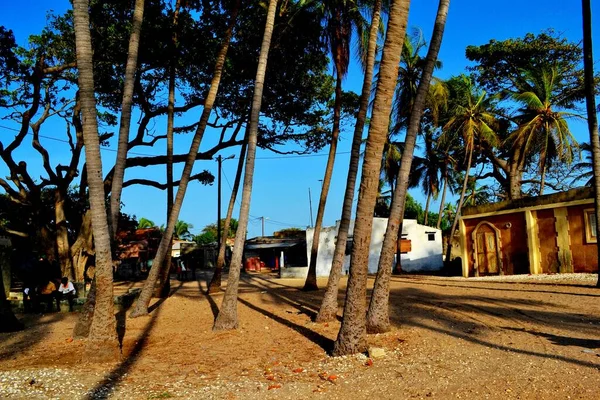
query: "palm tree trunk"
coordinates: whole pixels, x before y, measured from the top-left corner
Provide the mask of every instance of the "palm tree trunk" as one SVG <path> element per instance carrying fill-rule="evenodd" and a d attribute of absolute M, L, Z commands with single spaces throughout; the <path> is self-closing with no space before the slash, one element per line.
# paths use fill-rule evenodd
<path fill-rule="evenodd" d="M 73 10 L 79 89 L 80 97 L 88 183 L 93 235 L 95 240 L 96 258 L 96 305 L 88 339 L 86 345 L 87 358 L 93 360 L 113 360 L 119 357 L 119 349 L 116 331 L 116 323 L 114 315 L 111 241 L 105 204 L 105 196 L 100 149 L 98 134 L 96 105 L 94 93 L 94 82 L 92 56 L 92 48 L 87 0 L 73 0 Z"/>
<path fill-rule="evenodd" d="M 358 200 L 354 233 L 354 242 L 351 257 L 351 265 L 342 324 L 332 354 L 338 356 L 366 351 L 366 289 L 369 253 L 374 209 L 376 203 L 383 150 L 386 143 L 393 97 L 398 75 L 400 56 L 405 37 L 410 4 L 410 0 L 394 0 L 391 7 L 379 73 L 377 87 L 364 157 L 360 190 Z"/>
<path fill-rule="evenodd" d="M 470 149 L 467 164 L 463 185 L 461 193 L 452 226 L 449 233 L 447 246 L 446 249 L 446 256 L 445 260 L 447 264 L 450 263 L 451 252 L 452 248 L 452 239 L 455 231 L 457 227 L 461 212 L 468 184 L 469 173 L 471 166 L 472 160 L 473 146 L 470 146 Z M 475 272 L 476 276 L 478 275 L 477 269 Z"/>
<path fill-rule="evenodd" d="M 217 55 L 214 74 L 211 83 L 205 102 L 200 121 L 194 136 L 186 161 L 171 213 L 168 220 L 166 228 L 160 243 L 150 271 L 140 295 L 133 310 L 130 314 L 131 319 L 148 314 L 148 308 L 152 295 L 153 290 L 163 265 L 166 254 L 171 251 L 170 245 L 175 226 L 177 222 L 198 150 L 207 126 L 208 120 L 214 104 L 218 90 L 228 49 L 233 31 L 237 18 L 237 13 L 239 6 L 239 0 L 237 0 L 235 5 L 232 11 L 229 26 L 226 32 L 220 49 Z"/>
<path fill-rule="evenodd" d="M 55 215 L 56 237 L 57 253 L 61 269 L 62 276 L 66 276 L 73 281 L 82 281 L 83 276 L 77 276 L 72 263 L 65 211 L 66 191 L 64 187 L 56 187 L 54 203 L 55 207 Z"/>
<path fill-rule="evenodd" d="M 329 153 L 324 176 L 322 184 L 317 216 L 314 228 L 309 268 L 303 291 L 309 291 L 318 290 L 316 275 L 318 250 L 319 246 L 319 241 L 328 193 L 331 181 L 339 137 L 342 93 L 342 75 L 339 73 L 340 69 L 339 67 L 335 69 L 338 70 L 336 82 L 334 110 L 333 126 Z"/>
<path fill-rule="evenodd" d="M 262 100 L 265 77 L 278 0 L 270 0 L 269 3 L 263 38 L 258 63 L 248 131 L 248 145 L 239 220 L 235 238 L 234 248 L 229 273 L 226 291 L 218 314 L 213 327 L 213 331 L 236 329 L 238 325 L 237 310 L 237 300 L 240 271 L 248 221 L 253 181 L 259 118 Z"/>
<path fill-rule="evenodd" d="M 208 293 L 215 293 L 221 291 L 222 273 L 225 263 L 225 252 L 227 244 L 227 240 L 236 199 L 243 170 L 247 146 L 247 137 L 245 139 L 241 149 L 236 174 L 228 207 L 226 218 L 223 225 L 223 229 L 224 235 L 222 235 L 223 238 L 220 244 L 215 271 L 208 287 Z"/>
<path fill-rule="evenodd" d="M 593 66 L 592 24 L 592 14 L 590 0 L 582 0 L 583 14 L 583 37 L 585 90 L 586 96 L 586 105 L 588 117 L 588 127 L 592 149 L 595 197 L 596 233 L 596 238 L 600 237 L 600 205 L 600 141 L 598 129 L 598 122 L 596 113 L 595 94 L 595 86 Z M 600 260 L 600 246 L 598 246 L 598 260 Z M 600 274 L 596 285 L 600 288 Z"/>
<path fill-rule="evenodd" d="M 430 191 L 429 189 L 427 196 L 426 204 L 424 212 L 424 225 L 427 226 L 428 224 L 428 218 L 430 203 L 432 195 L 431 189 Z"/>
<path fill-rule="evenodd" d="M 443 37 L 450 0 L 440 0 L 431 41 L 426 58 L 424 67 L 411 112 L 405 140 L 405 147 L 402 155 L 397 182 L 393 197 L 389 219 L 379 261 L 378 270 L 367 315 L 367 332 L 372 333 L 385 332 L 389 331 L 389 313 L 388 309 L 389 297 L 389 283 L 395 250 L 397 249 L 397 241 L 404 216 L 405 202 L 416 139 L 420 124 L 431 79 Z"/>
<path fill-rule="evenodd" d="M 144 0 L 136 0 L 134 8 L 132 27 L 129 43 L 124 82 L 122 105 L 117 153 L 112 182 L 110 201 L 110 218 L 109 225 L 111 237 L 113 241 L 118 229 L 118 219 L 120 211 L 121 199 L 128 146 L 132 104 L 133 104 L 133 94 L 137 64 L 140 39 L 144 10 Z"/>
<path fill-rule="evenodd" d="M 540 187 L 539 192 L 539 196 L 542 196 L 544 191 L 545 184 L 546 168 L 545 166 L 544 166 L 541 172 Z"/>
<path fill-rule="evenodd" d="M 442 194 L 439 210 L 438 218 L 436 226 L 437 229 L 440 229 L 443 215 L 443 209 L 446 195 L 448 180 L 448 176 L 446 171 L 444 174 L 444 176 Z"/>
<path fill-rule="evenodd" d="M 366 66 L 362 89 L 360 106 L 354 132 L 342 212 L 336 245 L 326 291 L 316 318 L 316 322 L 328 322 L 335 319 L 338 311 L 338 303 L 337 299 L 339 282 L 345 257 L 345 253 L 352 211 L 356 181 L 360 158 L 360 150 L 367 113 L 371 87 L 373 78 L 381 9 L 381 0 L 376 0 L 373 9 L 373 13 L 369 35 Z"/>
<path fill-rule="evenodd" d="M 177 49 L 177 34 L 178 18 L 180 10 L 180 0 L 176 1 L 173 19 L 172 51 L 169 69 L 168 103 L 167 108 L 167 155 L 166 171 L 167 193 L 167 219 L 169 218 L 173 205 L 173 166 L 174 118 L 176 75 L 176 68 L 178 56 Z M 169 250 L 165 257 L 165 264 L 160 272 L 159 283 L 158 297 L 167 298 L 170 292 L 170 278 L 169 280 L 171 261 L 171 253 Z M 170 245 L 172 248 L 172 240 Z"/>

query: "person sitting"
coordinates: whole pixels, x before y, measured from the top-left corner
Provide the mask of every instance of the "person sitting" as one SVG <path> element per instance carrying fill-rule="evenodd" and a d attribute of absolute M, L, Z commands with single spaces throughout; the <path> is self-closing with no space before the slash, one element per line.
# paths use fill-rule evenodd
<path fill-rule="evenodd" d="M 56 284 L 52 280 L 48 280 L 47 283 L 42 285 L 39 290 L 39 297 L 40 309 L 42 301 L 47 303 L 47 308 L 48 312 L 53 312 L 53 301 L 57 291 Z"/>
<path fill-rule="evenodd" d="M 73 303 L 76 296 L 76 291 L 73 283 L 69 281 L 68 277 L 64 277 L 61 279 L 61 283 L 56 294 L 56 298 L 57 308 L 60 312 L 60 300 L 67 299 L 69 306 L 69 311 L 72 312 L 73 310 Z"/>

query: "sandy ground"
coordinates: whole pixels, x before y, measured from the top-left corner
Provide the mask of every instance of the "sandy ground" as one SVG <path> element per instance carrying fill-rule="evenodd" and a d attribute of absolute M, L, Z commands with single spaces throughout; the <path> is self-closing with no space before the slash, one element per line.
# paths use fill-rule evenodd
<path fill-rule="evenodd" d="M 239 316 L 240 328 L 235 331 L 213 333 L 210 328 L 223 295 L 205 296 L 207 274 L 198 273 L 198 280 L 183 283 L 173 280 L 173 297 L 158 303 L 149 317 L 126 320 L 122 359 L 119 363 L 96 365 L 82 360 L 83 342 L 69 340 L 77 314 L 60 313 L 41 316 L 20 316 L 28 326 L 24 332 L 0 335 L 0 398 L 131 399 L 185 398 L 196 399 L 306 399 L 310 398 L 351 399 L 467 398 L 472 399 L 600 399 L 600 290 L 593 288 L 595 276 L 579 276 L 513 279 L 511 283 L 495 279 L 471 279 L 416 276 L 396 276 L 392 278 L 391 301 L 392 331 L 386 334 L 369 336 L 370 345 L 385 348 L 385 357 L 370 360 L 364 355 L 336 358 L 326 355 L 338 333 L 339 323 L 315 324 L 310 320 L 318 308 L 323 291 L 308 293 L 300 292 L 303 281 L 272 279 L 267 275 L 244 275 L 240 290 Z M 131 285 L 119 283 L 117 293 L 127 290 Z"/>

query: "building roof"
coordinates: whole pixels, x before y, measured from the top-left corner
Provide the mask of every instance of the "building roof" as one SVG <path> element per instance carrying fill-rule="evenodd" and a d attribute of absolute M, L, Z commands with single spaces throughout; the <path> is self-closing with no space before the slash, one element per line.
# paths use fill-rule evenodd
<path fill-rule="evenodd" d="M 492 213 L 509 210 L 527 208 L 581 200 L 593 199 L 593 188 L 585 187 L 580 187 L 568 191 L 533 197 L 526 197 L 514 200 L 508 200 L 500 202 L 464 208 L 461 213 L 463 217 L 488 213 Z"/>
<path fill-rule="evenodd" d="M 264 237 L 255 237 L 257 238 L 248 239 L 245 244 L 245 250 L 260 249 L 289 248 L 297 245 L 302 243 L 306 243 L 306 240 L 301 238 L 286 238 Z"/>

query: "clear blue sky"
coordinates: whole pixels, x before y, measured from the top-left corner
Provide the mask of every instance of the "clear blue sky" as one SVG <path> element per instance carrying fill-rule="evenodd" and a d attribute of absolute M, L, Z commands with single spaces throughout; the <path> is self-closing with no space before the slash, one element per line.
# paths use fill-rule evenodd
<path fill-rule="evenodd" d="M 483 44 L 492 39 L 500 40 L 552 28 L 574 41 L 581 41 L 581 6 L 579 1 L 542 0 L 492 2 L 473 0 L 452 0 L 450 8 L 446 31 L 439 58 L 443 61 L 443 68 L 436 73 L 441 79 L 463 72 L 468 63 L 464 55 L 466 46 Z M 251 212 L 252 217 L 267 217 L 266 234 L 289 226 L 306 227 L 309 223 L 308 187 L 312 189 L 314 214 L 316 214 L 320 185 L 326 161 L 325 148 L 322 156 L 281 158 L 270 152 L 258 151 Z M 3 2 L 0 8 L 0 24 L 13 30 L 19 44 L 25 45 L 29 34 L 38 33 L 45 24 L 47 11 L 61 13 L 71 6 L 67 0 L 24 0 L 17 2 Z M 207 224 L 216 221 L 216 183 L 212 186 L 203 186 L 193 182 L 188 190 L 180 218 L 194 225 L 193 233 L 197 233 Z M 123 196 L 125 212 L 148 218 L 160 224 L 165 222 L 165 193 L 153 188 L 137 186 L 125 189 Z M 341 133 L 341 140 L 324 220 L 324 226 L 332 225 L 340 218 L 352 131 L 350 127 Z M 437 4 L 434 0 L 412 1 L 408 26 L 422 28 L 426 39 L 430 37 Z M 237 160 L 224 161 L 223 198 L 223 217 L 231 194 L 228 182 L 233 183 Z M 43 143 L 50 149 L 53 164 L 67 162 L 69 155 L 67 144 L 46 139 Z M 164 167 L 126 170 L 126 179 L 139 177 L 165 181 Z M 36 177 L 42 174 L 37 152 L 29 148 L 14 152 L 17 159 L 26 161 Z M 353 61 L 343 89 L 360 92 L 362 77 L 357 64 Z M 57 123 L 44 127 L 42 134 L 63 139 L 65 126 Z M 191 136 L 177 135 L 175 153 L 187 153 Z M 153 148 L 138 148 L 133 152 L 152 155 L 164 153 L 164 142 L 160 142 Z M 577 123 L 571 127 L 579 141 L 588 141 L 585 124 Z M 195 172 L 207 169 L 216 174 L 216 161 L 196 162 Z M 260 235 L 261 225 L 259 220 L 251 218 L 248 237 Z M 106 172 L 114 162 L 115 153 L 105 149 L 102 155 Z M 600 29 L 596 29 L 594 37 L 596 59 L 600 59 Z M 15 133 L 0 127 L 0 138 L 6 144 Z M 182 124 L 198 120 L 200 111 L 196 110 L 183 118 Z M 600 26 L 600 1 L 592 1 L 592 7 L 597 11 L 595 28 Z M 202 148 L 208 148 L 215 139 L 214 133 L 208 133 Z M 163 132 L 165 122 L 161 119 L 155 127 L 157 135 Z M 424 204 L 424 196 L 416 189 L 412 194 Z M 15 124 L 8 121 L 0 121 L 0 125 L 16 128 Z M 224 158 L 238 151 L 232 149 L 222 152 Z M 0 174 L 6 175 L 6 167 L 0 164 Z M 180 176 L 181 168 L 175 168 L 175 176 Z M 117 148 L 113 142 L 111 149 Z"/>

